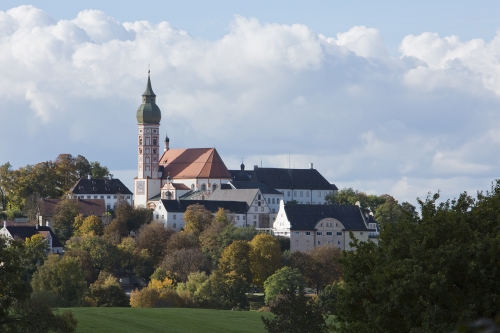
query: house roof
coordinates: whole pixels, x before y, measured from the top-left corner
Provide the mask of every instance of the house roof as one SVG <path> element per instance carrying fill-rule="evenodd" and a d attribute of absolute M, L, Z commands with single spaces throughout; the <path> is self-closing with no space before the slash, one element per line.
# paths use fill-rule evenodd
<path fill-rule="evenodd" d="M 315 169 L 294 169 L 272 168 L 264 168 L 256 167 L 252 171 L 232 170 L 230 172 L 234 180 L 239 181 L 247 181 L 260 182 L 274 189 L 303 189 L 326 190 L 335 190 L 337 186 L 333 186 Z M 247 175 L 249 177 L 244 177 L 243 173 Z"/>
<path fill-rule="evenodd" d="M 187 208 L 192 205 L 198 204 L 204 206 L 205 208 L 213 213 L 217 212 L 220 207 L 231 212 L 239 214 L 246 214 L 248 210 L 246 202 L 228 201 L 199 200 L 168 200 L 162 199 L 161 201 L 167 212 L 185 212 Z"/>
<path fill-rule="evenodd" d="M 191 189 L 187 186 L 185 184 L 179 183 L 171 183 L 172 187 L 178 190 L 186 190 L 190 191 Z"/>
<path fill-rule="evenodd" d="M 86 217 L 92 215 L 99 216 L 103 215 L 106 211 L 106 207 L 104 199 L 79 199 L 68 199 L 77 203 L 79 213 Z M 62 199 L 42 199 L 41 202 L 40 208 L 42 216 L 53 216 L 55 207 Z"/>
<path fill-rule="evenodd" d="M 319 221 L 326 218 L 333 218 L 341 222 L 344 226 L 344 230 L 363 231 L 368 230 L 359 207 L 355 205 L 311 205 L 291 204 L 284 207 L 286 215 L 291 225 L 291 230 L 314 230 Z"/>
<path fill-rule="evenodd" d="M 245 189 L 231 190 L 217 189 L 209 196 L 209 200 L 222 201 L 242 201 L 246 202 L 248 206 L 251 206 L 255 198 L 259 192 L 259 189 Z"/>
<path fill-rule="evenodd" d="M 6 226 L 7 230 L 13 238 L 18 238 L 23 241 L 27 238 L 29 238 L 37 234 L 42 234 L 46 239 L 47 234 L 50 233 L 52 240 L 52 247 L 63 247 L 58 238 L 49 227 L 45 226 L 38 226 L 38 228 L 35 226 Z"/>
<path fill-rule="evenodd" d="M 191 148 L 187 149 L 171 149 L 163 153 L 159 163 L 164 167 L 162 178 L 165 179 L 169 176 L 173 179 L 192 179 L 197 178 L 232 179 L 231 175 L 215 148 Z"/>
<path fill-rule="evenodd" d="M 118 179 L 100 178 L 94 178 L 90 179 L 86 178 L 81 178 L 70 190 L 71 193 L 76 194 L 86 194 L 90 195 L 97 194 L 121 194 L 130 195 L 134 194 Z"/>
<path fill-rule="evenodd" d="M 260 182 L 248 181 L 230 181 L 229 184 L 230 188 L 233 188 L 238 190 L 243 189 L 258 189 L 260 190 L 262 194 L 273 194 L 282 195 L 282 193 L 273 188 L 270 187 L 265 184 Z M 227 188 L 221 187 L 222 189 L 226 189 Z"/>

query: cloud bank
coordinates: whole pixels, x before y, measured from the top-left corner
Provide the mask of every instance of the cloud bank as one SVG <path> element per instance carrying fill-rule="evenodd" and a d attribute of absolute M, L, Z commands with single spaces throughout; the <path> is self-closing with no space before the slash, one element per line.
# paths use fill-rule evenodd
<path fill-rule="evenodd" d="M 225 36 L 213 42 L 197 38 L 164 22 L 158 24 L 142 21 L 120 23 L 98 10 L 82 10 L 75 19 L 55 21 L 48 13 L 31 6 L 22 6 L 0 13 L 0 118 L 3 140 L 0 150 L 0 163 L 11 162 L 15 167 L 54 158 L 61 153 L 81 154 L 108 166 L 131 185 L 136 161 L 136 110 L 146 83 L 148 62 L 151 66 L 152 83 L 162 114 L 162 132 L 168 132 L 172 147 L 217 147 L 229 168 L 237 168 L 243 157 L 247 166 L 307 168 L 310 162 L 332 182 L 341 187 L 350 186 L 373 193 L 389 193 L 401 200 L 414 201 L 415 197 L 425 197 L 428 191 L 441 190 L 445 197 L 454 197 L 464 190 L 472 192 L 483 189 L 500 173 L 500 34 L 490 41 L 479 39 L 464 41 L 455 36 L 442 37 L 430 32 L 406 36 L 401 42 L 398 55 L 391 55 L 385 47 L 383 37 L 377 29 L 358 26 L 332 37 L 318 34 L 304 25 L 264 24 L 253 18 L 235 16 Z"/>

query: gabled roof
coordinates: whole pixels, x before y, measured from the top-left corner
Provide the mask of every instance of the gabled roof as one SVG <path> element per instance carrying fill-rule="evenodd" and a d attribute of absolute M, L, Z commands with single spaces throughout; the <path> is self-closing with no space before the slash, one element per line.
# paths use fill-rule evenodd
<path fill-rule="evenodd" d="M 185 212 L 187 208 L 192 205 L 198 204 L 204 206 L 205 208 L 213 213 L 217 212 L 220 207 L 231 212 L 239 214 L 246 214 L 248 210 L 246 202 L 228 201 L 197 200 L 168 200 L 162 199 L 161 201 L 167 212 Z"/>
<path fill-rule="evenodd" d="M 229 184 L 233 188 L 238 190 L 243 189 L 258 189 L 260 190 L 262 194 L 276 194 L 281 195 L 282 193 L 273 188 L 270 187 L 265 184 L 260 182 L 248 181 L 230 181 Z M 225 188 L 221 186 L 222 189 L 226 189 Z"/>
<path fill-rule="evenodd" d="M 83 214 L 84 217 L 91 216 L 89 215 L 102 216 L 106 211 L 106 207 L 104 199 L 83 199 L 77 198 L 79 199 L 68 199 L 77 203 L 79 213 Z M 55 207 L 62 199 L 42 199 L 41 202 L 40 209 L 42 216 L 53 216 Z"/>
<path fill-rule="evenodd" d="M 95 194 L 119 194 L 130 195 L 134 194 L 118 179 L 100 178 L 94 178 L 90 179 L 86 178 L 81 178 L 70 190 L 71 193 L 76 194 L 94 195 Z"/>
<path fill-rule="evenodd" d="M 291 230 L 314 230 L 317 223 L 321 220 L 327 218 L 333 218 L 341 222 L 344 226 L 344 230 L 361 231 L 368 231 L 367 227 L 363 218 L 362 213 L 359 207 L 355 205 L 311 205 L 292 204 L 288 205 L 285 205 L 284 209 L 289 222 L 291 223 Z"/>
<path fill-rule="evenodd" d="M 222 201 L 242 201 L 246 202 L 250 206 L 251 206 L 257 195 L 259 193 L 259 189 L 249 189 L 229 190 L 217 189 L 209 196 L 209 200 Z"/>
<path fill-rule="evenodd" d="M 185 184 L 179 183 L 171 183 L 172 187 L 178 190 L 186 190 L 190 191 L 191 189 L 187 186 Z"/>
<path fill-rule="evenodd" d="M 239 181 L 246 181 L 261 182 L 274 189 L 299 189 L 330 190 L 334 190 L 337 188 L 331 185 L 316 169 L 294 169 L 272 168 L 265 168 L 255 167 L 255 169 L 250 171 L 232 170 L 230 172 L 234 180 Z M 243 177 L 245 173 L 249 177 Z"/>
<path fill-rule="evenodd" d="M 38 228 L 35 226 L 6 226 L 7 230 L 13 238 L 19 238 L 24 242 L 26 238 L 29 238 L 39 233 L 43 236 L 50 232 L 52 240 L 52 247 L 63 247 L 56 235 L 51 231 L 50 227 L 44 226 L 38 226 Z"/>
<path fill-rule="evenodd" d="M 173 179 L 192 179 L 197 178 L 232 179 L 231 175 L 215 148 L 190 148 L 188 149 L 170 149 L 163 154 L 160 160 L 160 165 L 164 166 L 162 178 L 165 179 L 169 176 Z"/>

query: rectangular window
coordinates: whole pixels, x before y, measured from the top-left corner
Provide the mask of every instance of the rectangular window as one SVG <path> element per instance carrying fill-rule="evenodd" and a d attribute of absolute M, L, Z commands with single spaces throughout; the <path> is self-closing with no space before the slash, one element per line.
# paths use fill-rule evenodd
<path fill-rule="evenodd" d="M 162 215 L 161 218 L 164 219 L 164 215 Z"/>
<path fill-rule="evenodd" d="M 111 199 L 111 196 L 107 196 L 107 199 Z"/>
<path fill-rule="evenodd" d="M 322 196 L 322 192 L 320 191 L 318 191 L 318 197 L 321 197 Z"/>
<path fill-rule="evenodd" d="M 261 211 L 264 212 L 264 207 L 261 207 Z"/>
<path fill-rule="evenodd" d="M 117 196 L 115 194 L 114 199 L 117 199 Z"/>
<path fill-rule="evenodd" d="M 297 196 L 297 192 L 295 191 L 293 191 L 293 195 L 296 196 Z"/>
<path fill-rule="evenodd" d="M 310 192 L 306 191 L 306 197 L 309 197 L 309 193 Z"/>
<path fill-rule="evenodd" d="M 245 219 L 246 221 L 246 216 L 245 215 L 242 217 L 244 221 Z"/>
<path fill-rule="evenodd" d="M 97 199 L 98 197 L 99 196 L 94 196 L 94 199 Z"/>
<path fill-rule="evenodd" d="M 253 215 L 253 218 L 254 220 L 257 219 L 257 215 Z"/>
<path fill-rule="evenodd" d="M 311 235 L 311 232 L 307 231 L 306 230 L 305 235 Z"/>
<path fill-rule="evenodd" d="M 104 196 L 100 196 L 101 199 L 104 199 Z"/>
<path fill-rule="evenodd" d="M 303 197 L 303 191 L 300 191 L 300 197 Z"/>
<path fill-rule="evenodd" d="M 261 200 L 261 195 L 259 193 L 258 197 L 258 200 Z"/>
<path fill-rule="evenodd" d="M 360 232 L 360 235 L 363 235 L 363 232 Z"/>
<path fill-rule="evenodd" d="M 317 241 L 318 245 L 321 245 L 321 242 L 319 241 Z"/>
<path fill-rule="evenodd" d="M 130 196 L 127 196 L 127 199 L 130 199 Z"/>
<path fill-rule="evenodd" d="M 173 214 L 173 220 L 176 220 L 176 214 Z"/>
<path fill-rule="evenodd" d="M 261 202 L 259 200 L 258 204 L 259 208 L 261 206 Z"/>
<path fill-rule="evenodd" d="M 108 203 L 107 208 L 108 211 L 109 209 L 110 211 L 111 207 Z"/>
<path fill-rule="evenodd" d="M 238 216 L 235 218 L 238 220 L 241 218 Z"/>
<path fill-rule="evenodd" d="M 342 232 L 337 232 L 337 234 L 336 232 L 337 236 L 341 236 L 342 234 Z"/>
<path fill-rule="evenodd" d="M 275 204 L 275 198 L 272 198 L 272 204 Z"/>
<path fill-rule="evenodd" d="M 176 227 L 176 223 L 173 223 L 173 227 L 175 230 Z"/>
<path fill-rule="evenodd" d="M 316 231 L 316 235 L 322 235 L 322 232 L 318 231 L 317 233 Z"/>
<path fill-rule="evenodd" d="M 75 194 L 74 199 L 77 199 L 77 196 Z"/>
<path fill-rule="evenodd" d="M 159 215 L 156 215 L 156 219 L 158 220 L 159 219 Z"/>
<path fill-rule="evenodd" d="M 87 199 L 91 199 L 91 196 L 87 196 Z"/>
<path fill-rule="evenodd" d="M 272 212 L 275 213 L 275 209 L 273 207 Z"/>
<path fill-rule="evenodd" d="M 300 232 L 296 231 L 294 232 L 294 236 L 299 236 L 300 234 Z"/>
<path fill-rule="evenodd" d="M 326 235 L 332 235 L 332 232 L 326 232 Z"/>
<path fill-rule="evenodd" d="M 254 207 L 254 211 L 258 211 L 258 207 Z"/>
<path fill-rule="evenodd" d="M 291 191 L 287 191 L 287 196 L 290 197 Z"/>
<path fill-rule="evenodd" d="M 341 241 L 338 241 L 339 246 L 341 243 Z"/>
<path fill-rule="evenodd" d="M 271 198 L 268 198 L 267 201 L 269 205 L 271 202 Z"/>

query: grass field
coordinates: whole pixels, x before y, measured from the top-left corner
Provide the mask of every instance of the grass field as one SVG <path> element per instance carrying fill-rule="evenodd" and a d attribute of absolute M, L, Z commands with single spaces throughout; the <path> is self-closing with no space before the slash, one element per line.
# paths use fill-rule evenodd
<path fill-rule="evenodd" d="M 260 316 L 269 316 L 269 313 L 261 313 L 253 311 L 230 311 L 203 309 L 171 308 L 156 308 L 152 309 L 136 308 L 93 308 L 73 308 L 69 309 L 78 320 L 77 333 L 95 333 L 118 332 L 122 333 L 143 332 L 166 332 L 170 333 L 199 332 L 207 333 L 216 332 L 254 333 L 265 332 Z"/>

